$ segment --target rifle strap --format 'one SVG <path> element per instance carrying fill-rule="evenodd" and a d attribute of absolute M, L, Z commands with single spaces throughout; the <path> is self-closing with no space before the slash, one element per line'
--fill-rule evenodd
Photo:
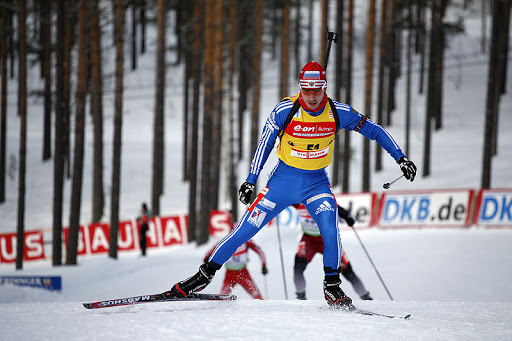
<path fill-rule="evenodd" d="M 281 139 L 287 127 L 293 118 L 293 116 L 297 113 L 300 108 L 300 104 L 298 98 L 294 103 L 278 135 Z M 328 101 L 331 109 L 334 112 L 336 112 L 333 116 L 334 116 L 336 127 L 336 132 L 335 136 L 337 136 L 338 132 L 340 131 L 340 127 L 339 118 L 337 114 L 336 109 L 334 103 L 331 98 L 328 97 Z"/>

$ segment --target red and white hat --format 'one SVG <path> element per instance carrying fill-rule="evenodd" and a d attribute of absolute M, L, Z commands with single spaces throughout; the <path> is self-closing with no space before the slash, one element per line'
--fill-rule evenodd
<path fill-rule="evenodd" d="M 327 87 L 326 75 L 326 71 L 320 64 L 315 61 L 310 61 L 303 67 L 300 73 L 299 78 L 299 88 L 302 89 L 319 89 L 317 88 L 323 89 Z"/>

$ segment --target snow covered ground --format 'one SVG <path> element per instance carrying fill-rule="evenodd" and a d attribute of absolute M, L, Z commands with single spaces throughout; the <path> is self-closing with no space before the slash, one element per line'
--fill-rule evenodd
<path fill-rule="evenodd" d="M 216 241 L 198 247 L 194 244 L 158 251 L 150 250 L 147 258 L 124 253 L 115 261 L 104 256 L 79 258 L 79 265 L 72 267 L 52 267 L 50 261 L 25 263 L 22 271 L 16 271 L 13 264 L 0 266 L 0 275 L 60 275 L 63 279 L 63 291 L 59 293 L 7 285 L 0 286 L 0 340 L 178 339 L 279 340 L 286 338 L 302 340 L 331 339 L 365 340 L 412 339 L 447 340 L 512 340 L 512 229 L 481 229 L 363 230 L 358 232 L 394 299 L 390 300 L 352 230 L 343 230 L 342 241 L 355 270 L 372 294 L 374 301 L 360 301 L 346 280 L 342 286 L 358 307 L 383 313 L 400 315 L 411 314 L 411 320 L 364 316 L 329 310 L 322 296 L 322 264 L 317 255 L 306 271 L 308 301 L 295 301 L 292 277 L 293 259 L 300 233 L 297 227 L 280 229 L 288 300 L 285 295 L 276 228 L 266 228 L 254 238 L 267 254 L 269 272 L 266 290 L 257 256 L 252 254 L 249 269 L 267 301 L 255 301 L 239 289 L 234 290 L 239 300 L 232 302 L 174 302 L 113 308 L 91 311 L 82 308 L 82 302 L 162 292 L 178 281 L 195 273 L 206 252 Z M 410 159 L 418 165 L 419 175 L 415 182 L 398 181 L 392 188 L 399 190 L 464 188 L 479 189 L 480 182 L 487 71 L 487 56 L 480 53 L 480 17 L 477 12 L 466 19 L 467 35 L 454 39 L 446 53 L 444 112 L 445 128 L 434 133 L 432 141 L 432 172 L 430 177 L 422 177 L 423 134 L 425 95 L 417 96 L 417 73 L 413 75 L 412 126 Z M 150 49 L 140 60 L 140 70 L 126 73 L 121 189 L 120 220 L 136 217 L 141 202 L 150 199 L 153 109 L 154 105 L 154 44 L 147 44 Z M 25 225 L 27 230 L 51 227 L 53 162 L 41 162 L 42 124 L 43 111 L 41 103 L 31 98 L 28 105 L 27 191 Z M 181 72 L 177 68 L 167 80 L 168 92 L 166 107 L 166 165 L 165 191 L 161 204 L 163 216 L 187 211 L 188 185 L 182 181 L 181 166 L 182 121 Z M 17 161 L 19 137 L 19 120 L 16 115 L 16 82 L 10 82 L 8 108 L 8 162 L 7 201 L 0 206 L 0 233 L 16 231 L 17 185 Z M 493 160 L 493 187 L 511 187 L 512 139 L 507 135 L 512 129 L 512 84 L 509 71 L 507 93 L 502 96 L 497 155 Z M 112 82 L 107 79 L 105 101 L 105 178 L 106 202 L 104 222 L 110 219 L 110 200 L 113 92 Z M 83 201 L 81 223 L 90 223 L 91 194 L 92 121 L 87 114 Z M 264 70 L 261 109 L 261 125 L 277 101 L 277 63 L 268 60 Z M 388 130 L 404 148 L 404 78 L 401 77 L 397 91 L 398 108 L 393 117 L 394 124 Z M 400 176 L 398 166 L 385 154 L 383 171 L 372 173 L 372 191 L 382 191 L 382 184 Z M 357 51 L 353 107 L 363 111 L 364 50 Z M 362 140 L 354 133 L 351 190 L 357 192 L 361 187 Z M 224 275 L 222 269 L 205 292 L 218 292 Z M 358 9 L 358 36 L 364 36 L 364 11 Z M 34 88 L 42 88 L 36 67 L 28 84 Z M 272 156 L 260 178 L 262 185 L 276 160 Z M 239 168 L 240 184 L 246 176 L 249 160 L 245 160 Z M 69 199 L 64 204 L 64 222 L 69 222 Z M 65 198 L 70 198 L 71 181 L 66 181 Z M 111 54 L 104 68 L 110 67 L 113 59 Z M 154 30 L 148 30 L 149 38 L 154 40 Z M 291 83 L 291 94 L 298 90 Z"/>
<path fill-rule="evenodd" d="M 250 251 L 249 270 L 263 294 L 270 299 L 263 301 L 254 301 L 238 286 L 234 291 L 239 300 L 231 302 L 171 302 L 88 310 L 80 303 L 107 299 L 162 292 L 176 282 L 194 273 L 212 243 L 196 248 L 193 244 L 168 250 L 150 251 L 145 259 L 135 253 L 121 256 L 117 261 L 102 257 L 88 258 L 75 267 L 52 267 L 48 261 L 27 265 L 22 273 L 2 268 L 2 275 L 62 275 L 64 290 L 60 293 L 48 292 L 42 289 L 16 287 L 9 285 L 0 286 L 0 340 L 64 340 L 127 339 L 176 340 L 180 339 L 215 340 L 281 340 L 285 338 L 296 340 L 426 340 L 512 340 L 512 254 L 509 250 L 512 243 L 512 230 L 455 229 L 401 230 L 367 230 L 358 232 L 394 300 L 391 301 L 352 230 L 342 232 L 344 246 L 355 270 L 376 300 L 362 302 L 353 291 L 348 280 L 341 285 L 358 307 L 382 313 L 402 316 L 412 314 L 410 320 L 358 315 L 329 309 L 322 296 L 322 263 L 320 254 L 316 256 L 306 270 L 308 301 L 295 301 L 292 270 L 299 234 L 298 228 L 280 228 L 288 301 L 285 297 L 276 228 L 263 229 L 254 240 L 262 247 L 268 258 L 267 290 L 265 286 L 258 257 Z M 224 275 L 223 268 L 204 292 L 214 293 L 219 291 Z"/>

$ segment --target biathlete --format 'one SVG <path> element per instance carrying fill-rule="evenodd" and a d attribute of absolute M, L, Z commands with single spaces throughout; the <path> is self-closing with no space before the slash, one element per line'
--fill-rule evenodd
<path fill-rule="evenodd" d="M 303 203 L 317 224 L 324 241 L 324 253 L 323 262 L 325 275 L 323 282 L 324 297 L 329 305 L 340 307 L 350 306 L 352 301 L 341 289 L 340 269 L 342 249 L 338 226 L 338 210 L 325 167 L 331 164 L 333 156 L 333 142 L 340 129 L 355 131 L 372 140 L 376 140 L 397 162 L 406 179 L 413 181 L 416 174 L 416 167 L 413 162 L 408 160 L 397 144 L 386 130 L 355 110 L 351 106 L 328 99 L 326 92 L 327 83 L 325 69 L 315 61 L 306 64 L 302 69 L 299 76 L 299 94 L 284 98 L 272 111 L 266 122 L 252 161 L 249 175 L 239 190 L 240 201 L 244 204 L 250 203 L 258 177 L 278 137 L 280 138 L 277 148 L 278 163 L 272 172 L 267 184 L 247 210 L 231 233 L 220 241 L 206 263 L 202 264 L 196 274 L 175 284 L 165 295 L 172 297 L 187 297 L 190 293 L 202 290 L 210 283 L 216 272 L 228 260 L 238 247 L 250 239 L 285 208 L 295 203 Z"/>
<path fill-rule="evenodd" d="M 226 272 L 225 278 L 220 293 L 223 294 L 230 294 L 233 288 L 237 285 L 241 285 L 253 298 L 262 300 L 263 298 L 259 290 L 251 276 L 247 268 L 247 263 L 249 262 L 248 251 L 250 249 L 256 252 L 260 258 L 262 265 L 262 273 L 265 277 L 268 272 L 266 265 L 265 255 L 261 248 L 251 240 L 250 240 L 240 246 L 225 264 Z M 205 258 L 205 262 L 208 262 L 209 257 L 216 247 L 210 250 Z"/>
<path fill-rule="evenodd" d="M 323 254 L 324 248 L 324 242 L 317 225 L 303 204 L 296 204 L 291 205 L 296 208 L 299 216 L 299 219 L 303 235 L 299 243 L 298 249 L 295 256 L 294 267 L 294 282 L 296 289 L 297 300 L 306 300 L 306 283 L 304 275 L 304 271 L 313 258 L 318 253 Z M 344 249 L 343 248 L 340 267 L 341 273 L 351 284 L 355 292 L 364 300 L 373 300 L 373 299 L 361 280 L 355 273 Z M 344 220 L 349 226 L 353 226 L 355 222 L 354 218 L 344 209 L 338 205 L 338 210 L 339 218 Z"/>

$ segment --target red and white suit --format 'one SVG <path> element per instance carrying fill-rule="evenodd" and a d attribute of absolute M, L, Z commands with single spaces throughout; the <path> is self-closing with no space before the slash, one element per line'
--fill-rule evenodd
<path fill-rule="evenodd" d="M 248 250 L 251 249 L 257 253 L 261 260 L 263 267 L 266 267 L 266 261 L 265 256 L 260 247 L 255 244 L 252 240 L 250 240 L 240 246 L 236 250 L 228 261 L 224 264 L 226 268 L 226 274 L 220 293 L 223 294 L 229 294 L 236 285 L 240 285 L 255 299 L 263 299 L 263 298 L 260 292 L 246 267 L 249 260 L 248 254 Z M 215 247 L 207 253 L 208 258 L 215 248 Z"/>

